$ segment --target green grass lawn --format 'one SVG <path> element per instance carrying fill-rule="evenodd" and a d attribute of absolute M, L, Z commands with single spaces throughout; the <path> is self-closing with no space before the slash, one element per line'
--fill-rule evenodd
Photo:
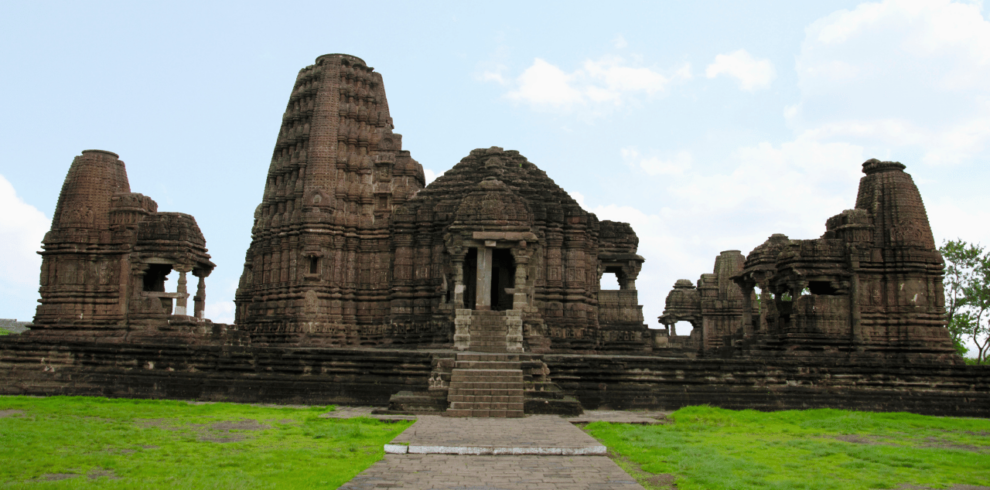
<path fill-rule="evenodd" d="M 279 488 L 336 488 L 383 457 L 383 445 L 408 427 L 412 422 L 386 423 L 366 418 L 339 420 L 318 418 L 333 407 L 273 408 L 227 403 L 201 404 L 173 401 L 64 397 L 37 398 L 0 396 L 0 488 L 205 488 L 232 489 Z"/>
<path fill-rule="evenodd" d="M 644 426 L 596 422 L 584 428 L 609 448 L 617 462 L 648 488 L 668 488 L 674 483 L 681 489 L 854 489 L 897 488 L 905 483 L 943 489 L 956 484 L 990 486 L 990 420 L 923 416 L 904 413 L 874 413 L 824 409 L 818 410 L 772 412 L 734 411 L 708 407 L 688 407 L 673 413 L 667 425 Z"/>

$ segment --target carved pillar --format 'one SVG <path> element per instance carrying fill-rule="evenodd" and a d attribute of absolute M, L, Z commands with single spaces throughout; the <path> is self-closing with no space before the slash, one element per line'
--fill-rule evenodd
<path fill-rule="evenodd" d="M 765 334 L 770 331 L 770 327 L 768 317 L 769 308 L 776 308 L 773 295 L 770 288 L 770 280 L 771 274 L 760 272 L 755 275 L 756 283 L 761 291 L 759 301 L 759 317 L 756 325 L 754 325 L 754 330 L 761 332 Z"/>
<path fill-rule="evenodd" d="M 460 309 L 464 308 L 464 299 L 463 297 L 465 288 L 464 281 L 464 267 L 465 255 L 463 252 L 452 256 L 452 260 L 454 265 L 454 290 L 453 301 L 455 309 Z"/>
<path fill-rule="evenodd" d="M 201 275 L 198 278 L 197 292 L 194 298 L 194 316 L 199 319 L 203 319 L 205 310 L 206 289 L 205 284 L 205 276 Z"/>
<path fill-rule="evenodd" d="M 179 277 L 177 287 L 177 293 L 176 304 L 174 314 L 177 315 L 183 316 L 187 315 L 187 300 L 189 295 L 187 291 L 187 283 L 186 274 L 192 269 L 183 267 L 183 268 L 175 267 L 179 272 Z"/>
<path fill-rule="evenodd" d="M 512 254 L 516 264 L 514 284 L 515 291 L 513 295 L 512 310 L 523 310 L 528 306 L 527 301 L 529 291 L 532 285 L 527 283 L 527 278 L 528 264 L 533 252 L 532 248 L 527 248 L 527 243 L 523 240 L 517 247 L 512 248 Z"/>
<path fill-rule="evenodd" d="M 495 245 L 495 241 L 486 241 L 483 247 L 478 247 L 477 258 L 476 295 L 475 310 L 491 310 L 491 304 L 492 266 L 492 252 Z"/>
<path fill-rule="evenodd" d="M 752 296 L 754 291 L 754 287 L 751 282 L 747 282 L 742 291 L 743 297 L 743 306 L 742 325 L 744 338 L 752 338 L 754 329 L 753 327 L 752 306 Z"/>
<path fill-rule="evenodd" d="M 629 261 L 626 266 L 622 267 L 623 275 L 624 276 L 620 282 L 620 289 L 623 290 L 636 291 L 636 280 L 641 268 L 641 263 L 637 263 L 636 261 Z"/>

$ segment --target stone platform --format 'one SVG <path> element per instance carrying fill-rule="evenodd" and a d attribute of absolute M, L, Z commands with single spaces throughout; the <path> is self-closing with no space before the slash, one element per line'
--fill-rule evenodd
<path fill-rule="evenodd" d="M 535 415 L 515 420 L 488 418 L 457 418 L 434 416 L 420 416 L 416 423 L 393 440 L 391 444 L 386 446 L 386 452 L 394 454 L 447 454 L 470 455 L 564 455 L 568 456 L 605 455 L 607 451 L 605 447 L 561 417 L 550 415 Z"/>
<path fill-rule="evenodd" d="M 29 334 L 0 336 L 0 395 L 62 395 L 321 405 L 370 405 L 387 408 L 391 396 L 402 391 L 430 392 L 440 362 L 453 363 L 456 353 L 449 351 L 381 349 L 297 348 L 270 346 L 231 346 L 205 340 L 201 343 L 131 343 L 98 339 L 72 340 L 48 338 L 33 331 Z M 876 411 L 904 411 L 927 415 L 990 417 L 990 366 L 973 366 L 848 362 L 819 359 L 677 359 L 654 356 L 542 354 L 541 358 L 553 380 L 566 395 L 575 397 L 585 409 L 628 409 L 672 411 L 685 406 L 704 404 L 730 409 L 774 410 L 828 408 Z"/>

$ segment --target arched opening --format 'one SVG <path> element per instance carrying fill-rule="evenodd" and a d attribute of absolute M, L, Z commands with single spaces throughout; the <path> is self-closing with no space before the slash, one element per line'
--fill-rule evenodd
<path fill-rule="evenodd" d="M 670 335 L 685 336 L 690 336 L 693 331 L 694 327 L 689 321 L 678 321 L 672 326 Z"/>
<path fill-rule="evenodd" d="M 828 295 L 830 296 L 839 294 L 829 281 L 810 281 L 808 288 L 804 288 L 808 293 L 816 295 Z"/>
<path fill-rule="evenodd" d="M 143 290 L 149 292 L 165 292 L 165 281 L 172 270 L 172 266 L 168 264 L 150 264 L 143 278 Z"/>
<path fill-rule="evenodd" d="M 620 286 L 617 273 L 613 271 L 606 270 L 602 275 L 600 282 L 600 290 L 619 290 Z"/>

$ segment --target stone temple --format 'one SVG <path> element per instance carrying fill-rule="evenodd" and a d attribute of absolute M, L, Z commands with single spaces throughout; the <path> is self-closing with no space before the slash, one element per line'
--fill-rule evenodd
<path fill-rule="evenodd" d="M 357 57 L 332 53 L 299 71 L 274 148 L 235 299 L 235 324 L 216 324 L 205 317 L 206 278 L 214 268 L 203 235 L 191 215 L 159 211 L 153 199 L 130 191 L 123 161 L 110 151 L 86 150 L 71 163 L 44 247 L 39 306 L 30 332 L 0 338 L 0 394 L 62 394 L 262 402 L 377 405 L 384 411 L 515 418 L 530 413 L 573 413 L 592 408 L 674 409 L 693 404 L 766 410 L 825 407 L 990 417 L 990 368 L 965 365 L 955 352 L 945 326 L 943 269 L 919 191 L 900 162 L 866 161 L 855 208 L 829 218 L 823 237 L 803 241 L 776 234 L 746 256 L 738 251 L 721 252 L 712 271 L 695 282 L 679 279 L 667 297 L 659 331 L 645 326 L 641 303 L 635 283 L 645 259 L 637 253 L 638 239 L 630 224 L 601 220 L 581 207 L 543 171 L 516 151 L 495 147 L 475 149 L 427 187 L 422 168 L 403 147 L 388 108 L 382 76 Z M 599 281 L 606 272 L 618 276 L 619 290 L 601 290 Z M 691 335 L 677 335 L 678 321 L 693 325 Z"/>
<path fill-rule="evenodd" d="M 401 135 L 394 133 L 381 76 L 355 56 L 327 55 L 301 71 L 290 98 L 268 173 L 264 197 L 255 214 L 255 223 L 237 296 L 237 325 L 249 332 L 254 343 L 343 346 L 442 346 L 476 350 L 548 352 L 551 348 L 590 351 L 606 348 L 644 350 L 647 333 L 634 285 L 643 258 L 636 255 L 637 238 L 628 223 L 602 222 L 584 210 L 544 173 L 518 153 L 495 147 L 475 150 L 424 190 L 424 169 L 402 147 Z M 606 269 L 622 271 L 626 284 L 621 291 L 598 292 L 599 278 Z"/>

